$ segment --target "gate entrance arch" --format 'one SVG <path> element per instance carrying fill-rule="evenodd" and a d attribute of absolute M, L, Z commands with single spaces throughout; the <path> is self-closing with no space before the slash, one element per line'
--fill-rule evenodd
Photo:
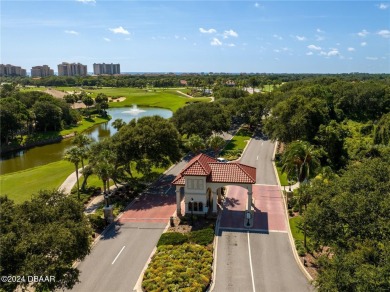
<path fill-rule="evenodd" d="M 251 211 L 252 199 L 252 186 L 256 181 L 256 168 L 239 163 L 226 163 L 218 162 L 216 159 L 205 154 L 199 154 L 191 160 L 174 180 L 172 184 L 176 186 L 176 193 L 177 215 L 182 215 L 181 204 L 181 196 L 180 189 L 184 187 L 184 204 L 185 202 L 184 214 L 191 212 L 194 214 L 206 214 L 210 212 L 216 215 L 217 211 L 217 202 L 220 202 L 226 185 L 236 185 L 247 189 L 247 211 Z"/>

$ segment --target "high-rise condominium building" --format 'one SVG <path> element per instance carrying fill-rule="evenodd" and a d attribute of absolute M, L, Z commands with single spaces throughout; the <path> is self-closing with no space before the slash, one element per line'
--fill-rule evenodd
<path fill-rule="evenodd" d="M 94 63 L 93 66 L 93 71 L 95 75 L 100 75 L 104 74 L 111 75 L 116 74 L 120 74 L 120 64 L 112 64 L 114 63 L 109 64 L 101 63 L 103 64 L 98 64 Z"/>
<path fill-rule="evenodd" d="M 31 72 L 31 77 L 42 77 L 53 76 L 54 74 L 54 70 L 52 69 L 47 65 L 42 65 L 44 66 L 36 66 L 32 67 Z"/>
<path fill-rule="evenodd" d="M 21 68 L 20 66 L 14 66 L 9 64 L 3 65 L 5 64 L 0 64 L 0 76 L 26 76 L 26 70 Z"/>
<path fill-rule="evenodd" d="M 63 63 L 58 65 L 58 76 L 86 76 L 87 74 L 87 66 L 79 63 L 72 63 L 63 62 Z"/>

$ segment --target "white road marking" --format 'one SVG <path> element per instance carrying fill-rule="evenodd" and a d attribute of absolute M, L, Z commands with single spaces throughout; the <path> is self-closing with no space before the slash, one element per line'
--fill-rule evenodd
<path fill-rule="evenodd" d="M 258 155 L 256 159 L 257 161 L 258 159 Z"/>
<path fill-rule="evenodd" d="M 255 288 L 253 272 L 253 269 L 251 257 L 251 250 L 250 243 L 249 232 L 247 232 L 248 243 L 249 257 L 250 266 L 251 276 L 252 282 L 253 292 L 256 292 Z"/>
<path fill-rule="evenodd" d="M 261 144 L 262 146 L 264 142 L 262 142 Z"/>
<path fill-rule="evenodd" d="M 124 249 L 125 247 L 124 245 L 118 254 L 113 261 L 112 264 L 113 265 Z"/>

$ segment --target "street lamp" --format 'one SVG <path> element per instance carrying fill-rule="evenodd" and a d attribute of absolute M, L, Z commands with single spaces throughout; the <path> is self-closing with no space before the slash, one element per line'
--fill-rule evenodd
<path fill-rule="evenodd" d="M 250 222 L 251 214 L 249 211 L 247 211 L 246 216 L 247 220 L 247 224 L 245 224 L 249 227 L 250 226 Z"/>
<path fill-rule="evenodd" d="M 193 216 L 194 202 L 193 198 L 191 198 L 191 225 L 193 225 Z"/>

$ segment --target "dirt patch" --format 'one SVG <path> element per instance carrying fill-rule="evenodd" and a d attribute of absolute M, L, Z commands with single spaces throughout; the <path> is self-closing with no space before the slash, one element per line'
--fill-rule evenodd
<path fill-rule="evenodd" d="M 184 233 L 188 233 L 192 231 L 200 230 L 209 227 L 213 229 L 214 229 L 216 221 L 216 219 L 215 218 L 211 218 L 199 217 L 194 215 L 194 219 L 192 223 L 191 221 L 191 217 L 184 217 L 186 216 L 178 217 L 174 217 L 174 227 L 169 227 L 167 231 L 168 232 L 178 232 L 184 234 Z"/>
<path fill-rule="evenodd" d="M 108 99 L 109 102 L 121 102 L 126 100 L 126 97 L 121 97 L 113 99 L 114 98 L 110 97 Z"/>
<path fill-rule="evenodd" d="M 86 108 L 86 105 L 82 102 L 75 102 L 77 103 L 73 103 L 71 106 L 72 109 L 79 109 Z"/>
<path fill-rule="evenodd" d="M 49 94 L 56 98 L 63 98 L 66 94 L 67 96 L 67 93 L 60 91 L 52 89 L 46 89 L 44 92 Z"/>

